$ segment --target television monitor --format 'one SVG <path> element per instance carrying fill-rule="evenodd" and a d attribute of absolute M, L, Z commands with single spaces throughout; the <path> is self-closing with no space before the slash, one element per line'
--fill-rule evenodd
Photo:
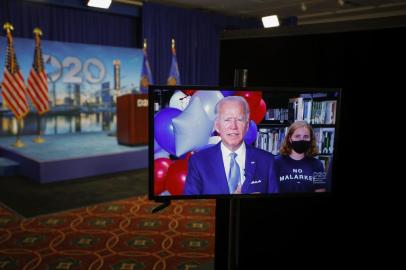
<path fill-rule="evenodd" d="M 194 86 L 177 86 L 151 85 L 149 89 L 149 165 L 149 198 L 158 201 L 166 201 L 172 199 L 281 196 L 289 194 L 323 196 L 318 194 L 331 194 L 334 190 L 335 161 L 337 154 L 338 131 L 340 108 L 341 89 L 329 88 L 251 87 L 247 88 Z"/>

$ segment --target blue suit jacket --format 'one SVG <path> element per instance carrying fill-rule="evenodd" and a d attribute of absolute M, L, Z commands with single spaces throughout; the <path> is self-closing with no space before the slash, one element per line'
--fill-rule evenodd
<path fill-rule="evenodd" d="M 222 194 L 230 194 L 224 167 L 220 143 L 214 146 L 203 150 L 191 156 L 188 165 L 188 173 L 186 179 L 184 193 L 186 195 L 199 195 Z M 274 168 L 274 156 L 269 152 L 247 145 L 246 146 L 245 180 L 240 193 L 277 193 L 279 190 Z"/>

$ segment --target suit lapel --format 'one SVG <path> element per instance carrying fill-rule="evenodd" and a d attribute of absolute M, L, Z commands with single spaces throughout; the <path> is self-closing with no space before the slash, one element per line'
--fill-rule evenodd
<path fill-rule="evenodd" d="M 213 180 L 217 182 L 216 184 L 218 187 L 220 192 L 218 193 L 223 194 L 229 194 L 229 189 L 227 179 L 225 172 L 224 166 L 221 149 L 221 145 L 220 147 L 221 142 L 219 142 L 215 147 L 215 152 L 211 160 L 213 170 L 214 178 Z"/>
<path fill-rule="evenodd" d="M 242 193 L 248 192 L 247 191 L 250 185 L 255 174 L 256 168 L 256 162 L 254 153 L 253 148 L 246 144 L 246 152 L 245 169 L 244 176 L 245 174 L 245 179 L 244 183 L 242 187 Z"/>

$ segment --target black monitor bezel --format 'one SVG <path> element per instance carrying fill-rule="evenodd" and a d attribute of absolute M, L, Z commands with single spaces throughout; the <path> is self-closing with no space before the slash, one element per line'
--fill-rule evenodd
<path fill-rule="evenodd" d="M 149 155 L 148 198 L 158 202 L 164 202 L 172 200 L 205 199 L 224 199 L 243 198 L 252 199 L 257 198 L 304 197 L 328 197 L 333 196 L 336 185 L 336 181 L 337 162 L 339 158 L 338 151 L 340 138 L 340 119 L 342 104 L 342 96 L 343 88 L 338 88 L 328 87 L 324 88 L 320 87 L 277 87 L 269 86 L 261 87 L 257 86 L 253 87 L 216 86 L 194 85 L 171 86 L 165 85 L 150 85 L 149 88 L 148 100 L 149 104 L 148 108 L 149 134 Z M 249 194 L 221 194 L 199 195 L 180 195 L 160 196 L 154 194 L 154 109 L 155 91 L 153 91 L 158 89 L 177 90 L 207 90 L 211 91 L 220 90 L 243 91 L 284 92 L 282 91 L 301 93 L 338 92 L 336 112 L 336 116 L 334 142 L 334 157 L 332 161 L 331 191 L 327 192 L 301 193 L 271 193 Z"/>

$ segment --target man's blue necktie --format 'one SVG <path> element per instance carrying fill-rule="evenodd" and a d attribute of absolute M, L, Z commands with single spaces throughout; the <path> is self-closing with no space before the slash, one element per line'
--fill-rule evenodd
<path fill-rule="evenodd" d="M 240 169 L 238 164 L 235 158 L 236 158 L 237 154 L 233 152 L 234 153 L 230 153 L 230 169 L 229 173 L 228 182 L 230 193 L 234 193 L 237 188 L 238 184 L 240 180 Z"/>

